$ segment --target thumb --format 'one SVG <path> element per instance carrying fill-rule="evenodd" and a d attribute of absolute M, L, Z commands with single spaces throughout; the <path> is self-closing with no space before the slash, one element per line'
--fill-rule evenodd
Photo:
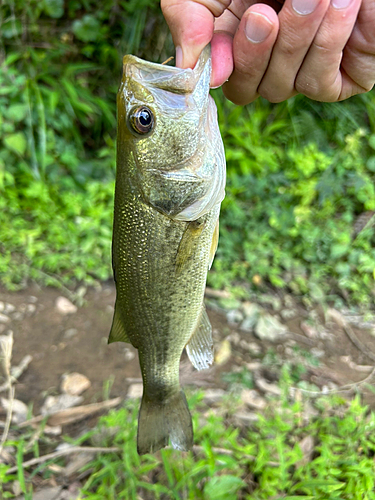
<path fill-rule="evenodd" d="M 214 29 L 214 22 L 215 18 L 221 15 L 231 2 L 231 0 L 161 0 L 161 7 L 165 18 L 169 26 L 176 49 L 176 66 L 183 68 L 194 67 L 202 50 L 212 40 Z"/>

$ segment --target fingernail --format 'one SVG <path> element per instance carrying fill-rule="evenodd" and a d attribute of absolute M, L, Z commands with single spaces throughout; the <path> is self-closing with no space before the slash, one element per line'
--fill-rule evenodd
<path fill-rule="evenodd" d="M 260 43 L 264 41 L 270 34 L 272 30 L 273 25 L 269 19 L 265 15 L 254 12 L 250 12 L 247 19 L 245 27 L 245 32 L 246 36 L 251 42 L 256 43 Z"/>
<path fill-rule="evenodd" d="M 331 5 L 336 9 L 344 9 L 348 7 L 351 2 L 351 0 L 331 0 Z"/>
<path fill-rule="evenodd" d="M 183 57 L 182 48 L 179 46 L 177 46 L 176 49 L 176 58 L 175 56 L 176 67 L 181 67 L 183 62 Z"/>
<path fill-rule="evenodd" d="M 292 0 L 292 6 L 295 11 L 299 14 L 302 15 L 307 15 L 312 13 L 317 7 L 319 3 L 319 0 Z"/>

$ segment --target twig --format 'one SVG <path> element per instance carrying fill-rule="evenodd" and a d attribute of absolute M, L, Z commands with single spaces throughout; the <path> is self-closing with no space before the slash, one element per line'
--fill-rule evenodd
<path fill-rule="evenodd" d="M 231 293 L 225 290 L 217 290 L 207 287 L 205 289 L 205 296 L 209 298 L 221 298 L 226 299 L 231 297 Z"/>
<path fill-rule="evenodd" d="M 3 366 L 6 377 L 6 382 L 8 386 L 9 390 L 9 405 L 7 411 L 6 419 L 3 434 L 0 443 L 0 455 L 1 455 L 5 443 L 7 439 L 10 427 L 12 416 L 13 405 L 14 397 L 14 389 L 12 385 L 11 372 L 11 360 L 13 344 L 13 336 L 12 332 L 7 336 L 2 336 L 0 339 L 0 358 L 3 362 Z"/>
<path fill-rule="evenodd" d="M 375 362 L 375 354 L 364 344 L 358 339 L 354 332 L 348 324 L 344 323 L 343 322 L 343 327 L 345 332 L 353 344 L 366 356 L 370 359 Z"/>
<path fill-rule="evenodd" d="M 62 425 L 66 425 L 84 418 L 102 410 L 111 408 L 117 406 L 123 400 L 119 397 L 107 401 L 65 409 L 49 415 L 40 415 L 32 418 L 19 424 L 18 427 L 21 428 L 34 425 L 46 419 L 48 424 L 52 426 Z"/>
<path fill-rule="evenodd" d="M 74 446 L 69 448 L 58 451 L 48 454 L 26 461 L 21 464 L 22 468 L 28 468 L 34 465 L 38 465 L 47 461 L 74 453 L 82 452 L 103 453 L 112 453 L 121 451 L 121 448 L 117 447 L 86 447 Z M 18 465 L 13 467 L 12 467 L 5 472 L 8 474 L 12 474 L 18 470 Z"/>
<path fill-rule="evenodd" d="M 169 62 L 175 58 L 172 56 L 170 57 L 161 64 L 164 65 L 165 65 Z"/>
<path fill-rule="evenodd" d="M 26 369 L 32 360 L 32 356 L 30 355 L 26 355 L 21 361 L 19 365 L 11 368 L 11 382 L 13 385 Z M 8 389 L 9 389 L 9 380 L 4 383 L 4 384 L 0 385 L 0 392 L 2 392 Z"/>
<path fill-rule="evenodd" d="M 375 366 L 370 374 L 364 379 L 358 382 L 353 383 L 345 385 L 339 388 L 323 391 L 311 391 L 303 388 L 291 387 L 290 389 L 295 392 L 299 391 L 312 396 L 323 396 L 329 394 L 335 394 L 343 392 L 347 392 L 351 391 L 369 381 L 375 374 Z"/>

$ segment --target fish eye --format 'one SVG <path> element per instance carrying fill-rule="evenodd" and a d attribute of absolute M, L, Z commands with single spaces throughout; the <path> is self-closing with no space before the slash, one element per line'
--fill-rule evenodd
<path fill-rule="evenodd" d="M 149 134 L 152 130 L 154 126 L 154 115 L 151 109 L 145 106 L 141 106 L 136 108 L 133 108 L 129 114 L 129 121 L 132 131 L 139 135 L 144 135 Z"/>

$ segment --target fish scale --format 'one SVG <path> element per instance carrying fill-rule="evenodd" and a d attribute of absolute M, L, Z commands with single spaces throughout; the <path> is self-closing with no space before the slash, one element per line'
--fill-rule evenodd
<path fill-rule="evenodd" d="M 137 442 L 139 454 L 153 452 L 171 442 L 173 447 L 183 450 L 191 449 L 193 441 L 192 423 L 185 396 L 179 385 L 179 363 L 184 347 L 196 369 L 207 368 L 213 361 L 212 331 L 203 303 L 207 272 L 216 249 L 218 220 L 221 201 L 224 195 L 225 173 L 224 151 L 218 127 L 215 106 L 209 92 L 211 66 L 209 47 L 203 51 L 195 69 L 183 70 L 146 62 L 132 56 L 125 56 L 123 78 L 118 95 L 118 145 L 113 238 L 113 263 L 117 294 L 113 321 L 109 342 L 120 341 L 130 342 L 138 351 L 144 388 L 139 417 Z"/>

